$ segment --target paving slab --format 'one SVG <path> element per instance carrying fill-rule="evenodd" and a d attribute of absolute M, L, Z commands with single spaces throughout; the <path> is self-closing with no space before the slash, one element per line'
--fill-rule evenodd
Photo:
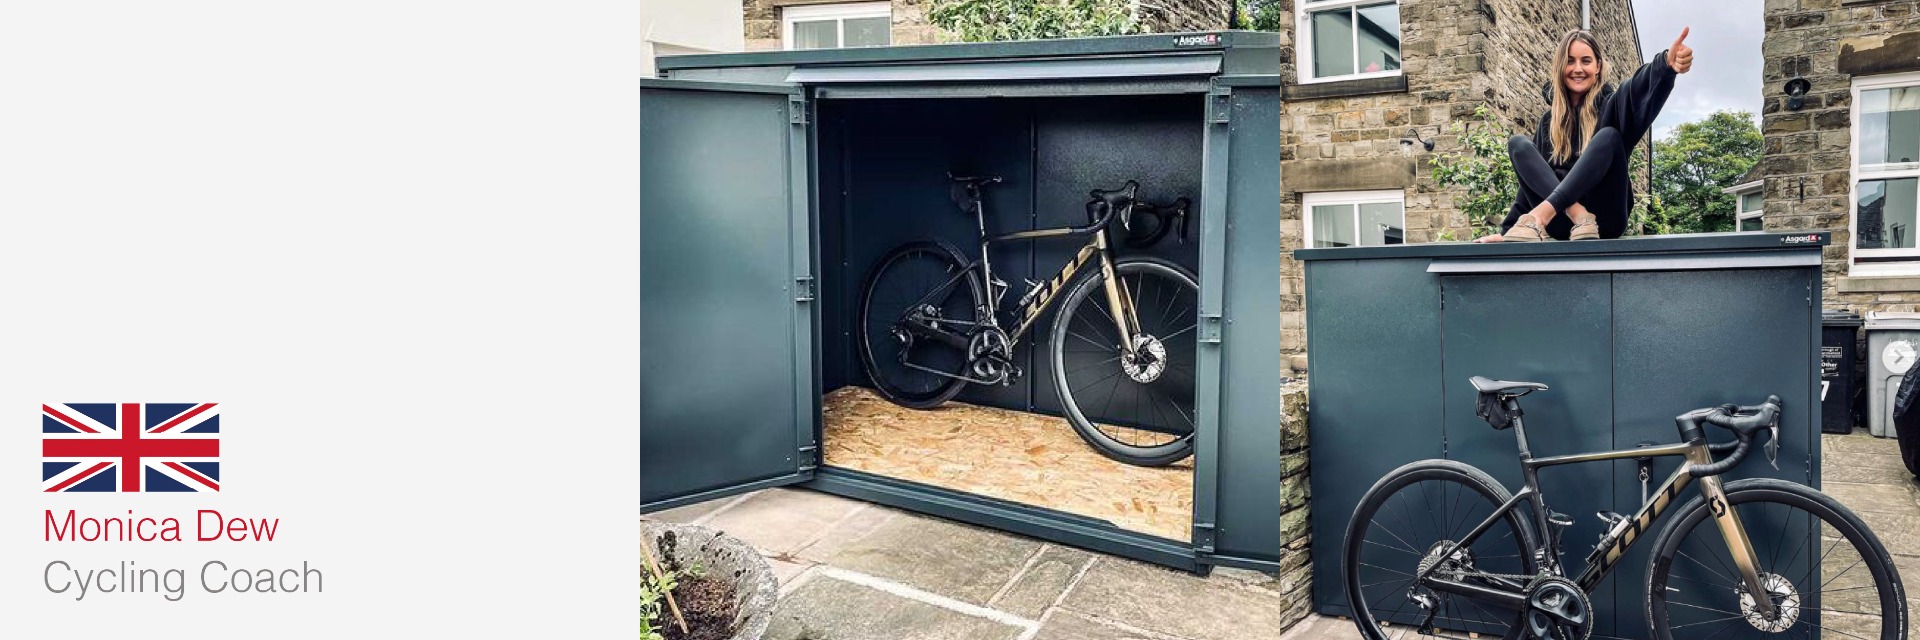
<path fill-rule="evenodd" d="M 1060 606 L 1068 610 L 1137 628 L 1198 640 L 1236 640 L 1277 637 L 1281 631 L 1280 615 L 1282 604 L 1279 594 L 1249 587 L 1232 580 L 1213 580 L 1131 561 L 1100 557 L 1067 595 Z"/>
<path fill-rule="evenodd" d="M 1823 484 L 1835 482 L 1870 483 L 1901 485 L 1914 485 L 1914 475 L 1905 468 L 1899 456 L 1863 453 L 1841 455 L 1834 459 L 1824 461 L 1821 472 Z"/>
<path fill-rule="evenodd" d="M 1920 556 L 1920 508 L 1901 514 L 1871 511 L 1856 511 L 1857 514 L 1880 539 L 1889 552 L 1896 555 Z M 1908 577 L 1909 585 L 1914 580 Z"/>
<path fill-rule="evenodd" d="M 644 519 L 680 524 L 690 524 L 732 502 L 735 497 L 727 497 L 683 506 L 646 515 Z"/>
<path fill-rule="evenodd" d="M 1026 632 L 1025 628 L 959 612 L 861 585 L 821 575 L 800 585 L 779 604 L 766 636 L 767 640 L 1014 640 Z"/>
<path fill-rule="evenodd" d="M 1038 619 L 1066 590 L 1072 582 L 1093 559 L 1093 555 L 1084 551 L 1049 544 L 1000 595 L 988 603 L 994 608 L 1027 618 Z"/>
<path fill-rule="evenodd" d="M 760 491 L 712 518 L 705 523 L 746 541 L 767 554 L 778 555 L 791 553 L 825 532 L 852 511 L 865 505 L 861 502 L 817 492 L 783 488 Z"/>
<path fill-rule="evenodd" d="M 867 505 L 850 513 L 820 536 L 817 540 L 792 554 L 798 559 L 815 563 L 824 563 L 849 545 L 862 540 L 882 525 L 899 515 L 898 511 L 874 505 Z"/>
<path fill-rule="evenodd" d="M 1897 438 L 1878 438 L 1863 430 L 1857 430 L 1850 434 L 1832 434 L 1823 436 L 1823 452 L 1858 453 L 1886 454 L 1899 455 Z"/>
<path fill-rule="evenodd" d="M 1920 499 L 1912 487 L 1901 484 L 1868 484 L 1841 482 L 1824 482 L 1822 490 L 1856 512 L 1875 511 L 1893 513 L 1920 513 Z"/>
<path fill-rule="evenodd" d="M 902 583 L 915 588 L 976 605 L 983 605 L 1004 585 L 1008 583 L 1043 543 L 988 530 L 925 517 L 902 514 L 880 525 L 866 537 L 848 544 L 826 561 L 829 565 Z"/>
<path fill-rule="evenodd" d="M 1351 620 L 1315 614 L 1303 620 L 1281 637 L 1281 640 L 1365 640 Z"/>
<path fill-rule="evenodd" d="M 1138 630 L 1127 629 L 1101 622 L 1085 616 L 1066 611 L 1058 611 L 1043 621 L 1038 633 L 1033 640 L 1179 640 L 1175 637 Z"/>

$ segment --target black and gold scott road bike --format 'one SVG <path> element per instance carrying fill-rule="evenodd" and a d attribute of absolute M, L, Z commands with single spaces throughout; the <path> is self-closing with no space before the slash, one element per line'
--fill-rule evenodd
<path fill-rule="evenodd" d="M 1121 190 L 1092 190 L 1086 226 L 1030 230 L 989 237 L 981 191 L 1000 177 L 951 177 L 961 209 L 977 218 L 980 237 L 977 260 L 940 241 L 917 241 L 897 247 L 879 260 L 866 280 L 860 304 L 857 342 L 862 362 L 878 392 L 894 403 L 921 410 L 943 404 L 968 384 L 1011 384 L 1022 376 L 1013 349 L 1056 301 L 1064 301 L 1054 319 L 1048 341 L 1051 373 L 1064 416 L 1081 437 L 1104 455 L 1136 466 L 1168 465 L 1191 455 L 1194 429 L 1194 361 L 1198 315 L 1198 278 L 1177 264 L 1151 257 L 1114 258 L 1114 223 L 1131 230 L 1136 215 L 1155 221 L 1148 236 L 1156 239 L 1177 223 L 1184 228 L 1186 199 L 1161 207 L 1137 200 L 1138 184 L 1130 180 Z M 1082 236 L 1089 240 L 1049 281 L 1032 282 L 1006 318 L 999 305 L 1009 286 L 995 276 L 988 252 L 993 243 Z"/>
<path fill-rule="evenodd" d="M 1763 433 L 1767 455 L 1777 466 L 1779 398 L 1753 406 L 1726 405 L 1687 412 L 1676 418 L 1681 443 L 1629 450 L 1535 458 L 1530 454 L 1517 398 L 1547 385 L 1473 377 L 1481 414 L 1494 428 L 1514 430 L 1525 486 L 1512 495 L 1484 471 L 1452 460 L 1414 461 L 1387 474 L 1365 494 L 1350 522 L 1343 548 L 1345 588 L 1356 624 L 1367 639 L 1428 637 L 1581 640 L 1595 636 L 1591 592 L 1664 514 L 1677 516 L 1656 536 L 1647 574 L 1645 610 L 1653 638 L 1696 640 L 1799 638 L 1898 640 L 1907 639 L 1906 600 L 1897 570 L 1881 542 L 1854 513 L 1827 495 L 1803 485 L 1772 479 L 1723 481 L 1717 476 L 1742 463 Z M 1578 577 L 1569 578 L 1560 565 L 1560 531 L 1573 520 L 1549 509 L 1537 485 L 1537 470 L 1548 466 L 1645 457 L 1684 456 L 1681 467 L 1656 489 L 1633 516 L 1599 513 L 1609 524 Z M 1703 424 L 1733 432 L 1734 442 L 1709 443 Z M 1700 494 L 1671 510 L 1685 488 L 1697 484 Z"/>

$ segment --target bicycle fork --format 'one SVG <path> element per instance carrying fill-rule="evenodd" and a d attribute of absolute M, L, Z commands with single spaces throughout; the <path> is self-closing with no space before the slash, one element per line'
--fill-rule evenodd
<path fill-rule="evenodd" d="M 1706 499 L 1709 511 L 1728 546 L 1728 552 L 1748 593 L 1753 598 L 1755 610 L 1770 620 L 1777 616 L 1771 595 L 1759 574 L 1757 558 L 1749 538 L 1737 512 L 1727 501 L 1719 475 L 1700 478 L 1702 495 Z M 1689 452 L 1687 459 L 1691 465 L 1705 465 L 1713 462 L 1706 446 L 1699 446 Z"/>
<path fill-rule="evenodd" d="M 1132 297 L 1125 284 L 1119 277 L 1108 250 L 1105 232 L 1095 235 L 1095 244 L 1100 254 L 1100 264 L 1105 283 L 1104 289 L 1110 309 L 1114 310 L 1112 317 L 1117 333 L 1120 338 L 1122 352 L 1130 356 L 1136 355 L 1135 336 L 1140 333 L 1140 326 L 1136 311 L 1130 303 Z"/>

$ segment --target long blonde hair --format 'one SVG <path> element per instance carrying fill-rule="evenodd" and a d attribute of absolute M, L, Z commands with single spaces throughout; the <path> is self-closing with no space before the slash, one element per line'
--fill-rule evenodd
<path fill-rule="evenodd" d="M 1550 134 L 1552 150 L 1551 159 L 1555 164 L 1565 163 L 1577 153 L 1573 146 L 1573 128 L 1575 124 L 1575 98 L 1566 86 L 1565 67 L 1570 56 L 1571 45 L 1576 41 L 1585 43 L 1593 51 L 1598 68 L 1593 86 L 1580 97 L 1577 106 L 1580 148 L 1582 152 L 1595 131 L 1598 118 L 1599 97 L 1607 68 L 1607 62 L 1595 37 L 1585 30 L 1575 29 L 1564 35 L 1557 49 L 1551 79 L 1553 97 L 1550 107 Z"/>

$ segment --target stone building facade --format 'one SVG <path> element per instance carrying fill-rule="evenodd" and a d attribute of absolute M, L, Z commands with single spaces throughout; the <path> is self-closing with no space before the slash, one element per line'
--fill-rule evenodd
<path fill-rule="evenodd" d="M 1765 0 L 1761 110 L 1765 153 L 1755 172 L 1762 181 L 1764 230 L 1830 230 L 1832 243 L 1825 250 L 1823 305 L 1857 311 L 1914 311 L 1920 303 L 1920 255 L 1908 256 L 1897 248 L 1914 246 L 1914 185 L 1920 172 L 1913 149 L 1920 147 L 1920 2 L 1909 0 Z M 1790 84 L 1804 86 L 1799 106 L 1790 105 Z"/>
<path fill-rule="evenodd" d="M 1228 27 L 1232 0 L 1134 0 L 1141 24 L 1147 31 L 1158 33 L 1221 30 Z M 797 7 L 815 7 L 873 3 L 857 0 L 742 0 L 747 50 L 776 50 L 785 48 L 783 41 L 784 27 L 782 12 Z M 952 41 L 952 37 L 930 23 L 927 18 L 930 0 L 884 0 L 890 7 L 890 45 L 931 44 Z"/>
<path fill-rule="evenodd" d="M 1303 268 L 1289 253 L 1307 243 L 1311 221 L 1306 200 L 1360 192 L 1401 202 L 1405 218 L 1398 241 L 1470 240 L 1471 225 L 1454 201 L 1461 191 L 1436 184 L 1428 162 L 1435 154 L 1459 151 L 1462 147 L 1451 125 L 1469 120 L 1482 105 L 1502 127 L 1530 135 L 1546 107 L 1541 88 L 1549 79 L 1548 61 L 1562 34 L 1582 24 L 1583 0 L 1401 0 L 1398 5 L 1400 75 L 1303 83 L 1305 49 L 1298 24 L 1282 25 L 1285 104 L 1282 126 L 1282 242 L 1282 319 L 1283 371 L 1297 377 L 1307 374 Z M 1589 0 L 1590 24 L 1609 60 L 1608 82 L 1624 81 L 1653 52 L 1641 49 L 1629 0 Z M 1402 145 L 1410 129 L 1436 145 L 1430 153 L 1417 144 Z M 1306 13 L 1289 6 L 1286 12 L 1299 18 Z"/>

